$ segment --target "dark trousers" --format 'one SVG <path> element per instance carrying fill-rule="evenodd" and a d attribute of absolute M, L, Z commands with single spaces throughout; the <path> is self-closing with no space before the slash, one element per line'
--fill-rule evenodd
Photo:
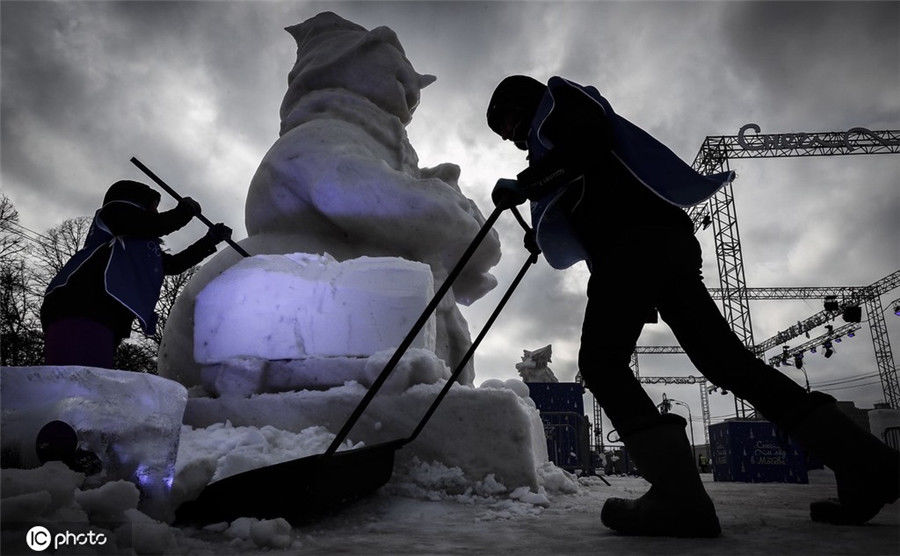
<path fill-rule="evenodd" d="M 118 343 L 112 329 L 98 322 L 89 319 L 77 317 L 68 317 L 49 323 L 44 331 L 45 341 L 44 352 L 46 365 L 79 365 L 112 369 L 114 356 Z"/>
<path fill-rule="evenodd" d="M 803 388 L 753 355 L 733 333 L 706 289 L 702 279 L 700 245 L 692 234 L 664 229 L 642 229 L 606 243 L 594 254 L 579 356 L 579 367 L 586 384 L 622 437 L 656 422 L 659 412 L 630 369 L 629 362 L 646 317 L 655 308 L 670 328 L 696 368 L 711 381 L 750 402 L 767 419 L 783 424 L 799 417 L 798 412 L 809 405 L 809 396 Z"/>

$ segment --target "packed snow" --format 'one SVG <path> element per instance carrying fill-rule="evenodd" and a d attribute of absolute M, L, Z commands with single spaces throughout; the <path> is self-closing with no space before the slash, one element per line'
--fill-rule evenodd
<path fill-rule="evenodd" d="M 525 385 L 517 380 L 510 380 L 511 385 L 490 383 L 477 388 L 455 384 L 417 439 L 397 454 L 398 464 L 413 458 L 459 468 L 470 481 L 477 481 L 492 473 L 507 486 L 537 488 L 540 481 L 538 470 L 548 459 L 542 422 Z M 271 394 L 262 394 L 249 397 L 191 398 L 186 407 L 184 423 L 195 428 L 208 428 L 227 421 L 236 427 L 271 427 L 299 434 L 312 427 L 323 427 L 333 433 L 341 427 L 367 390 L 360 384 L 352 383 L 322 391 L 309 390 Z M 375 397 L 350 434 L 351 441 L 370 445 L 409 437 L 446 381 L 409 386 L 407 377 L 419 367 L 435 361 L 422 349 L 403 360 L 382 391 Z"/>
<path fill-rule="evenodd" d="M 792 555 L 888 555 L 900 553 L 900 504 L 889 505 L 865 527 L 836 527 L 809 521 L 808 502 L 834 495 L 834 476 L 828 471 L 811 471 L 809 484 L 758 483 L 716 483 L 708 473 L 702 476 L 715 503 L 724 531 L 718 539 L 687 539 L 631 537 L 614 534 L 600 525 L 599 512 L 607 497 L 634 497 L 650 486 L 640 477 L 610 476 L 608 487 L 597 477 L 577 478 L 555 469 L 544 491 L 519 497 L 489 477 L 472 485 L 463 479 L 457 469 L 414 461 L 397 469 L 391 481 L 375 495 L 347 507 L 341 512 L 301 527 L 292 527 L 283 519 L 260 520 L 249 516 L 207 526 L 179 528 L 152 519 L 135 508 L 138 492 L 132 483 L 121 481 L 108 483 L 101 489 L 82 486 L 84 477 L 55 462 L 30 470 L 3 470 L 2 482 L 3 554 L 34 554 L 24 543 L 27 532 L 37 524 L 46 527 L 53 536 L 66 532 L 103 535 L 104 545 L 84 545 L 78 550 L 61 548 L 57 553 L 102 554 L 122 553 L 147 554 L 318 554 L 331 553 L 388 555 L 407 554 L 517 553 L 522 554 L 641 554 L 756 555 L 776 551 Z"/>
<path fill-rule="evenodd" d="M 194 324 L 195 359 L 200 363 L 219 363 L 233 357 L 252 356 L 274 360 L 302 359 L 310 356 L 329 357 L 367 357 L 377 352 L 397 346 L 425 308 L 433 295 L 432 275 L 426 265 L 395 258 L 375 258 L 365 257 L 339 262 L 326 255 L 287 254 L 283 255 L 261 255 L 244 259 L 207 284 L 196 298 Z M 435 351 L 433 317 L 411 346 Z"/>

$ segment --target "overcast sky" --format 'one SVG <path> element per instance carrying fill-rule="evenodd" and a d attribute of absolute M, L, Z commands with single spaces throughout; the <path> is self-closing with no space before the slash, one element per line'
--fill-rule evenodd
<path fill-rule="evenodd" d="M 486 215 L 492 209 L 488 195 L 497 178 L 514 176 L 524 165 L 522 153 L 490 133 L 483 118 L 494 85 L 507 74 L 527 73 L 543 81 L 555 74 L 598 87 L 619 112 L 660 139 L 690 163 L 706 135 L 734 135 L 744 123 L 758 123 L 763 133 L 841 131 L 857 127 L 900 130 L 900 3 L 844 3 L 366 2 L 362 3 L 248 2 L 14 2 L 2 1 L 2 135 L 0 145 L 3 192 L 14 200 L 24 225 L 40 232 L 74 216 L 93 214 L 109 184 L 121 178 L 144 179 L 128 161 L 133 154 L 204 206 L 205 215 L 231 224 L 238 239 L 244 237 L 243 206 L 249 181 L 263 155 L 278 136 L 278 110 L 295 56 L 295 42 L 283 29 L 328 9 L 369 29 L 383 24 L 395 30 L 417 72 L 437 75 L 438 81 L 426 89 L 407 132 L 423 167 L 450 161 L 462 167 L 461 186 Z M 732 161 L 739 177 L 734 186 L 747 280 L 749 287 L 867 285 L 899 269 L 900 156 L 874 156 Z M 476 356 L 476 384 L 488 378 L 513 378 L 523 350 L 553 344 L 553 369 L 562 381 L 574 379 L 587 274 L 583 264 L 559 273 L 542 261 L 530 273 Z M 833 358 L 806 356 L 807 370 L 813 384 L 876 372 L 868 325 L 853 339 L 842 342 Z M 495 271 L 501 286 L 465 311 L 474 336 L 526 255 L 514 220 L 506 214 L 499 223 L 504 257 Z M 751 305 L 755 339 L 761 341 L 822 309 L 820 300 L 758 303 Z M 648 356 L 640 359 L 642 375 L 697 375 L 685 356 Z M 831 393 L 865 408 L 883 399 L 878 379 L 863 379 Z M 688 403 L 699 420 L 700 406 L 697 386 L 649 387 L 655 401 L 664 393 Z M 708 285 L 718 286 L 711 229 L 701 233 Z M 647 326 L 639 343 L 647 345 L 674 344 L 666 325 Z M 733 399 L 716 394 L 711 398 L 714 418 L 733 411 Z M 167 241 L 173 248 L 186 243 L 204 231 L 195 224 Z M 896 346 L 900 340 L 900 319 L 888 311 L 889 332 Z M 900 289 L 882 297 L 886 310 Z M 802 384 L 803 374 L 790 368 L 788 374 Z"/>

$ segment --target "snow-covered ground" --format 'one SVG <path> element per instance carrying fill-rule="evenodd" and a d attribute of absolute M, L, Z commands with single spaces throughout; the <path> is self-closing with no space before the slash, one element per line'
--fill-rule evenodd
<path fill-rule="evenodd" d="M 576 493 L 551 495 L 548 508 L 515 502 L 464 497 L 432 501 L 405 497 L 397 493 L 397 485 L 390 484 L 386 490 L 340 514 L 294 531 L 290 552 L 300 554 L 546 554 L 680 555 L 685 554 L 724 555 L 762 554 L 797 555 L 848 554 L 885 555 L 900 554 L 900 504 L 893 504 L 863 527 L 835 527 L 809 521 L 808 502 L 834 494 L 833 475 L 827 471 L 813 471 L 809 485 L 771 483 L 759 484 L 713 482 L 711 474 L 703 477 L 717 506 L 724 534 L 718 539 L 687 539 L 628 537 L 615 534 L 600 524 L 600 510 L 605 499 L 611 496 L 631 496 L 643 492 L 649 485 L 637 477 L 609 477 L 610 488 L 596 478 L 584 480 Z M 212 550 L 256 553 L 251 542 L 216 539 L 193 534 L 184 542 L 188 551 Z"/>
<path fill-rule="evenodd" d="M 860 527 L 835 527 L 809 521 L 806 507 L 813 500 L 834 495 L 834 477 L 830 471 L 811 471 L 809 484 L 762 483 L 758 484 L 713 482 L 711 474 L 702 476 L 717 507 L 724 534 L 718 539 L 683 539 L 618 536 L 600 525 L 602 503 L 610 496 L 635 496 L 647 489 L 647 483 L 639 477 L 609 476 L 610 487 L 594 476 L 560 485 L 543 495 L 492 492 L 486 483 L 475 491 L 463 480 L 456 480 L 453 469 L 421 465 L 396 473 L 391 482 L 374 495 L 309 524 L 291 529 L 283 520 L 262 521 L 246 518 L 203 528 L 172 528 L 143 519 L 136 510 L 126 510 L 129 525 L 115 533 L 121 547 L 126 534 L 138 553 L 184 554 L 429 554 L 682 554 L 735 555 L 776 553 L 786 555 L 856 554 L 875 555 L 900 555 L 900 504 L 890 505 L 868 524 Z M 79 492 L 75 499 L 93 515 L 118 511 L 108 501 L 126 497 L 108 496 L 105 505 Z M 4 554 L 34 554 L 29 549 L 15 550 L 10 536 L 26 534 L 4 528 Z M 71 554 L 61 547 L 57 554 Z M 135 554 L 128 549 L 116 553 Z"/>

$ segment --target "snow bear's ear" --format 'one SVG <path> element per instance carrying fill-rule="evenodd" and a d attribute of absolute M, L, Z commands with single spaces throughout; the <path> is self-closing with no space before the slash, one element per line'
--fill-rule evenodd
<path fill-rule="evenodd" d="M 399 52 L 405 56 L 405 52 L 395 32 L 391 29 L 385 26 L 381 26 L 373 29 L 369 32 L 366 38 L 369 40 L 383 42 L 387 43 L 396 48 Z"/>
<path fill-rule="evenodd" d="M 421 75 L 420 73 L 419 78 L 419 87 L 424 88 L 429 85 L 435 82 L 437 78 L 433 75 L 427 74 Z"/>

